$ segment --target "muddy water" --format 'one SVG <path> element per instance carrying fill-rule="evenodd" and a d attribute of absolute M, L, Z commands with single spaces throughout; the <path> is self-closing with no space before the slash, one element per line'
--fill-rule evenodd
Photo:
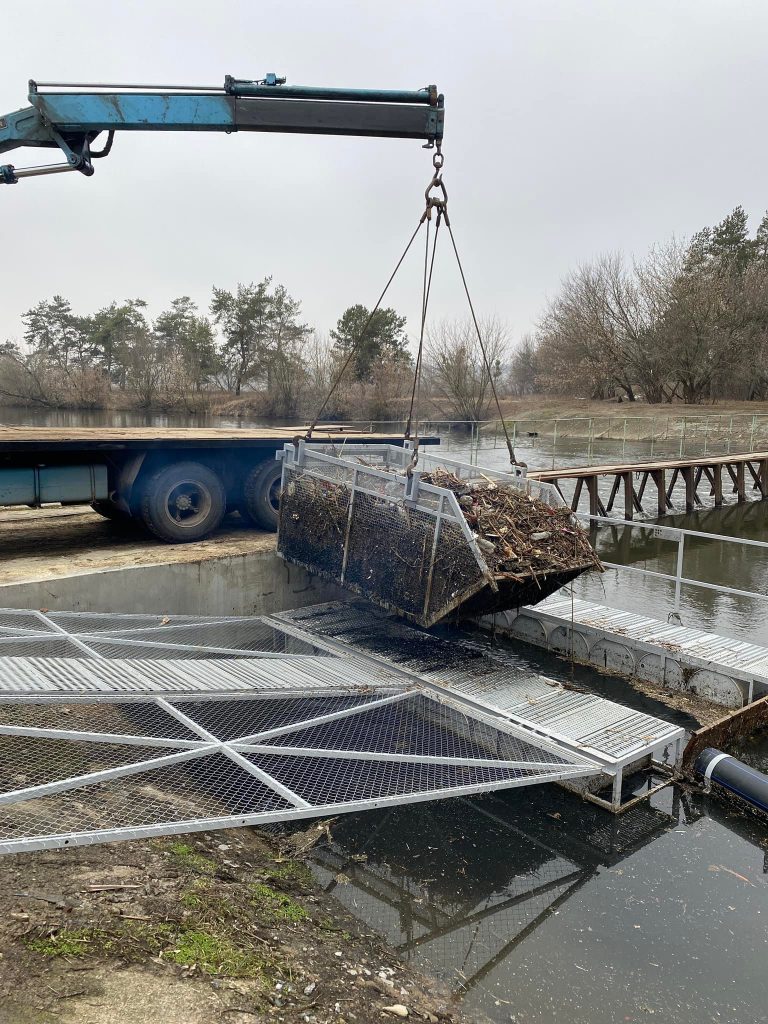
<path fill-rule="evenodd" d="M 386 936 L 399 954 L 425 970 L 438 974 L 477 1019 L 524 1024 L 614 1024 L 618 1022 L 674 1021 L 678 1024 L 757 1024 L 766 1020 L 768 981 L 764 967 L 768 918 L 768 880 L 764 829 L 729 817 L 717 804 L 669 788 L 618 820 L 551 787 L 465 801 L 449 801 L 346 819 L 335 828 L 335 845 L 316 854 L 315 873 L 351 912 Z"/>
<path fill-rule="evenodd" d="M 315 871 L 320 881 L 366 925 L 384 935 L 401 956 L 444 979 L 470 1014 L 492 1022 L 594 1024 L 667 1021 L 683 1024 L 765 1024 L 768 1020 L 768 828 L 735 815 L 709 799 L 669 787 L 618 819 L 552 786 L 509 791 L 492 797 L 414 805 L 386 813 L 372 812 L 339 819 L 331 846 L 316 851 Z M 766 604 L 686 587 L 680 612 L 685 623 L 768 643 Z M 686 575 L 768 594 L 768 560 L 754 552 L 723 543 L 690 541 Z M 624 571 L 605 575 L 594 595 L 616 605 L 665 616 L 671 597 L 669 586 Z M 606 559 L 668 572 L 677 556 L 674 545 L 632 532 L 600 532 L 600 549 Z M 702 512 L 669 522 L 722 535 L 768 540 L 764 503 Z M 576 668 L 578 685 L 694 729 L 696 722 L 614 680 Z M 143 425 L 149 420 L 131 413 L 113 417 L 55 413 L 36 418 L 39 425 Z M 549 676 L 564 678 L 571 670 L 556 658 L 518 645 L 514 656 Z M 506 452 L 499 448 L 470 453 L 467 441 L 452 443 L 453 450 L 489 467 L 504 468 Z M 768 771 L 768 740 L 758 737 L 734 752 Z M 558 465 L 586 464 L 589 453 L 581 442 L 569 442 L 569 451 L 558 445 Z M 522 453 L 531 466 L 550 467 L 552 453 L 532 438 Z M 152 418 L 154 425 L 231 425 L 228 421 Z M 594 449 L 595 461 L 618 461 L 615 442 L 604 454 Z M 31 422 L 28 411 L 14 421 L 4 408 L 0 422 Z M 649 457 L 642 445 L 628 445 L 627 455 Z M 396 992 L 391 1002 L 408 1002 L 407 996 Z"/>
<path fill-rule="evenodd" d="M 711 799 L 670 786 L 619 818 L 611 815 L 551 785 L 464 800 L 452 800 L 339 819 L 333 844 L 316 852 L 314 869 L 320 882 L 363 922 L 383 934 L 402 957 L 445 981 L 465 1008 L 482 1020 L 523 1024 L 603 1024 L 673 1020 L 678 1024 L 764 1024 L 768 1019 L 768 974 L 764 968 L 768 936 L 768 827 L 733 814 Z M 576 684 L 692 729 L 698 722 L 634 691 L 630 685 L 577 667 Z M 516 646 L 515 659 L 552 677 L 571 678 L 571 668 L 544 653 Z M 742 753 L 768 769 L 768 743 L 755 741 Z M 625 785 L 625 800 L 649 783 L 638 779 Z"/>

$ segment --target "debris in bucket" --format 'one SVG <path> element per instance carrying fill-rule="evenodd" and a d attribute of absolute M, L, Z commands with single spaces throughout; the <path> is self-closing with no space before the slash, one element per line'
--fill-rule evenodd
<path fill-rule="evenodd" d="M 474 481 L 463 480 L 448 470 L 438 468 L 420 477 L 424 482 L 454 491 L 465 518 L 474 531 L 489 568 L 496 576 L 503 574 L 520 581 L 528 574 L 554 570 L 570 570 L 589 561 L 602 572 L 602 566 L 583 529 L 574 521 L 570 511 L 564 507 L 555 507 L 512 487 L 501 485 L 490 479 Z"/>
<path fill-rule="evenodd" d="M 468 465 L 436 455 L 422 454 L 420 473 L 407 476 L 412 453 L 396 446 L 348 446 L 342 456 L 315 448 L 285 446 L 278 546 L 280 556 L 355 592 L 383 607 L 428 628 L 452 613 L 467 617 L 538 603 L 582 573 L 601 565 L 586 536 L 552 486 Z"/>

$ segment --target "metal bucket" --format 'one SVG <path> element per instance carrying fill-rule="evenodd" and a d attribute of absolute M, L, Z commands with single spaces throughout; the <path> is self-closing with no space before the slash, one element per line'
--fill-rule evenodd
<path fill-rule="evenodd" d="M 594 564 L 591 560 L 566 571 L 529 573 L 522 581 L 493 575 L 453 491 L 424 482 L 421 476 L 437 468 L 447 469 L 466 482 L 489 481 L 516 488 L 555 507 L 565 505 L 554 486 L 528 479 L 523 472 L 516 476 L 483 469 L 421 450 L 417 470 L 410 477 L 405 473 L 413 455 L 409 446 L 379 445 L 312 446 L 302 443 L 284 445 L 278 548 L 280 556 L 426 628 L 460 608 L 470 616 L 539 602 Z"/>

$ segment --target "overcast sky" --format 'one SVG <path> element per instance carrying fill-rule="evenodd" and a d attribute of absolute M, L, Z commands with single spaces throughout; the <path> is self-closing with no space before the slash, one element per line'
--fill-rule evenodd
<path fill-rule="evenodd" d="M 273 70 L 295 84 L 415 89 L 433 81 L 446 96 L 445 172 L 453 223 L 479 310 L 504 317 L 518 336 L 534 324 L 543 304 L 570 267 L 609 249 L 638 253 L 673 234 L 686 236 L 743 203 L 754 225 L 768 203 L 766 110 L 768 106 L 768 4 L 763 0 L 490 0 L 415 3 L 411 0 L 215 0 L 39 0 L 3 5 L 0 115 L 26 105 L 27 79 L 222 84 L 225 74 L 256 79 Z M 0 186 L 0 339 L 22 335 L 21 313 L 40 299 L 60 292 L 84 313 L 119 298 L 144 297 L 154 317 L 174 297 L 187 293 L 206 308 L 212 284 L 227 288 L 271 274 L 302 302 L 306 321 L 326 332 L 350 303 L 372 304 L 421 211 L 431 158 L 416 141 L 248 134 L 123 133 L 91 179 L 72 174 Z M 432 315 L 451 318 L 465 313 L 457 279 L 445 248 L 436 273 Z M 418 258 L 406 266 L 391 301 L 415 325 L 419 272 Z M 17 150 L 0 158 L 21 166 L 46 160 L 33 150 Z"/>

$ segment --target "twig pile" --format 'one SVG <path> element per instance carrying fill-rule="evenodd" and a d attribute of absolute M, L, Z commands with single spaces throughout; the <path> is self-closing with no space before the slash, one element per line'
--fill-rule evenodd
<path fill-rule="evenodd" d="M 505 577 L 516 580 L 551 572 L 562 572 L 592 566 L 602 571 L 602 566 L 583 529 L 573 519 L 569 509 L 562 507 L 556 508 L 513 487 L 500 485 L 489 479 L 484 482 L 462 480 L 448 470 L 438 468 L 421 478 L 426 483 L 451 490 L 456 494 L 465 518 L 472 529 L 489 568 L 496 577 Z"/>

